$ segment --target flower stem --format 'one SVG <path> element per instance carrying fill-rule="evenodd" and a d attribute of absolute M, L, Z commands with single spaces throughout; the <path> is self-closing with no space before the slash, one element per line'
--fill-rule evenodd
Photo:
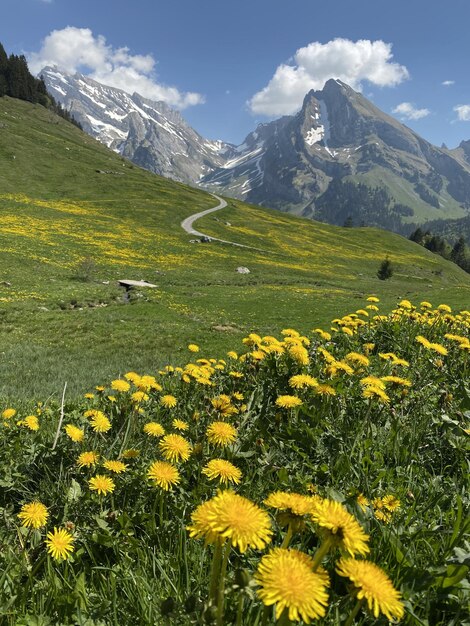
<path fill-rule="evenodd" d="M 320 566 L 323 559 L 330 549 L 333 542 L 329 536 L 328 538 L 324 539 L 314 555 L 312 567 L 313 571 L 316 571 L 319 566 Z"/>
<path fill-rule="evenodd" d="M 237 611 L 236 622 L 235 626 L 242 626 L 243 609 L 244 601 L 244 596 L 242 591 L 239 592 Z"/>
<path fill-rule="evenodd" d="M 218 542 L 215 545 L 211 568 L 211 574 L 209 594 L 209 598 L 210 604 L 215 604 L 217 596 L 217 591 L 219 579 L 219 575 L 222 555 L 223 544 Z"/>
<path fill-rule="evenodd" d="M 360 609 L 363 603 L 363 600 L 357 600 L 357 601 L 353 609 L 344 624 L 344 626 L 352 626 L 354 622 L 354 620 Z"/>
<path fill-rule="evenodd" d="M 218 589 L 217 616 L 216 626 L 223 626 L 224 603 L 225 581 L 229 555 L 231 547 L 229 542 L 225 547 L 225 551 L 223 557 L 220 574 L 220 579 Z"/>
<path fill-rule="evenodd" d="M 288 547 L 293 534 L 292 523 L 289 523 L 287 532 L 282 543 L 281 548 L 287 549 Z"/>

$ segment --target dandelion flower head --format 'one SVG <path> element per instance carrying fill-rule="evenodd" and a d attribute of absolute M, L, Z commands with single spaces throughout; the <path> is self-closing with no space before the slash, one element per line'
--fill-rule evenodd
<path fill-rule="evenodd" d="M 256 572 L 255 579 L 259 587 L 257 592 L 263 603 L 267 606 L 276 605 L 276 620 L 286 611 L 288 619 L 298 621 L 303 620 L 306 624 L 325 615 L 328 599 L 327 588 L 329 584 L 328 576 L 324 570 L 320 569 L 316 572 L 312 571 L 313 559 L 306 554 L 294 549 L 273 548 L 267 555 L 263 556 Z"/>
<path fill-rule="evenodd" d="M 54 528 L 53 532 L 48 532 L 46 541 L 47 551 L 54 559 L 59 561 L 67 559 L 74 550 L 74 538 L 67 530 L 63 529 Z"/>
<path fill-rule="evenodd" d="M 404 616 L 404 608 L 401 599 L 401 594 L 394 588 L 392 583 L 389 578 L 382 569 L 369 561 L 346 558 L 342 558 L 339 562 L 337 568 L 337 573 L 342 576 L 350 579 L 355 588 L 358 600 L 366 600 L 368 608 L 373 614 L 375 618 L 378 618 L 380 613 L 384 614 L 389 620 L 400 619 Z"/>
<path fill-rule="evenodd" d="M 46 506 L 38 501 L 33 501 L 33 502 L 25 504 L 21 507 L 20 513 L 18 513 L 18 517 L 21 521 L 22 526 L 37 529 L 46 525 L 49 514 Z"/>

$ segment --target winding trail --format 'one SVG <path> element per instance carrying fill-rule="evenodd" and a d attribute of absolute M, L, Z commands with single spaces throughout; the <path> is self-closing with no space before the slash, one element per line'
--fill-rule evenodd
<path fill-rule="evenodd" d="M 217 238 L 211 236 L 196 230 L 193 226 L 195 221 L 207 215 L 227 207 L 227 202 L 222 198 L 215 194 L 211 194 L 214 198 L 218 200 L 219 204 L 216 206 L 194 214 L 184 219 L 181 223 L 181 227 L 189 234 L 197 237 L 206 238 L 210 241 L 214 241 L 239 247 L 264 252 L 269 252 L 269 251 L 243 244 Z"/>

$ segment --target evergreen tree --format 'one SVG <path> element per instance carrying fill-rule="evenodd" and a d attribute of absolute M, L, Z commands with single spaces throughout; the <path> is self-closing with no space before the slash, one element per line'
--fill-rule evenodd
<path fill-rule="evenodd" d="M 386 280 L 390 278 L 393 274 L 393 267 L 391 262 L 389 258 L 387 256 L 382 262 L 377 272 L 377 275 L 380 280 Z"/>
<path fill-rule="evenodd" d="M 450 254 L 450 258 L 453 262 L 462 267 L 466 264 L 466 245 L 465 240 L 462 235 L 457 241 L 454 246 Z"/>
<path fill-rule="evenodd" d="M 410 240 L 421 245 L 423 245 L 424 239 L 424 234 L 421 228 L 419 226 L 417 229 L 410 234 L 409 239 Z"/>
<path fill-rule="evenodd" d="M 0 97 L 6 95 L 8 86 L 7 81 L 6 75 L 8 66 L 8 57 L 1 43 L 0 44 Z"/>

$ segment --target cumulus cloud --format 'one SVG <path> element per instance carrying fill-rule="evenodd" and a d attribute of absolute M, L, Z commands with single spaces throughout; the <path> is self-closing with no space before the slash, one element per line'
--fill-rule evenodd
<path fill-rule="evenodd" d="M 403 102 L 393 109 L 392 112 L 396 114 L 403 119 L 410 120 L 417 120 L 425 117 L 430 114 L 430 110 L 426 108 L 417 109 L 412 103 L 407 102 Z"/>
<path fill-rule="evenodd" d="M 459 121 L 470 121 L 470 104 L 466 104 L 468 105 L 459 105 L 455 106 L 453 110 L 457 112 L 457 116 Z"/>
<path fill-rule="evenodd" d="M 455 81 L 453 80 L 446 80 L 441 83 L 444 86 L 450 86 L 455 84 Z"/>
<path fill-rule="evenodd" d="M 182 92 L 175 87 L 161 84 L 156 80 L 155 69 L 156 62 L 152 55 L 133 55 L 127 47 L 113 48 L 102 35 L 95 36 L 90 29 L 69 26 L 61 30 L 54 30 L 43 40 L 41 50 L 28 55 L 30 70 L 36 73 L 46 66 L 56 66 L 70 73 L 81 72 L 98 82 L 124 90 L 130 93 L 137 92 L 143 96 L 155 100 L 161 100 L 180 109 L 205 102 L 201 94 L 190 92 Z"/>
<path fill-rule="evenodd" d="M 378 86 L 395 86 L 410 77 L 406 67 L 392 61 L 392 45 L 381 41 L 359 40 L 355 42 L 347 39 L 337 38 L 324 44 L 315 42 L 297 50 L 293 58 L 292 64 L 280 64 L 266 87 L 254 95 L 247 104 L 253 113 L 271 116 L 295 113 L 301 106 L 304 96 L 311 89 L 322 89 L 326 81 L 331 78 L 339 79 L 357 90 L 361 90 L 363 80 Z"/>

